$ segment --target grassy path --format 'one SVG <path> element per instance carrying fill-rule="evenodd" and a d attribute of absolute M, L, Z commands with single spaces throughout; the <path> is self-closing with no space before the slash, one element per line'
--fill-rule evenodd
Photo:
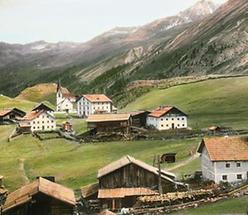
<path fill-rule="evenodd" d="M 26 159 L 21 159 L 23 158 L 19 159 L 19 169 L 21 173 L 24 183 L 24 184 L 28 184 L 30 181 L 28 177 L 27 176 L 25 169 L 25 162 L 24 164 L 25 160 Z"/>

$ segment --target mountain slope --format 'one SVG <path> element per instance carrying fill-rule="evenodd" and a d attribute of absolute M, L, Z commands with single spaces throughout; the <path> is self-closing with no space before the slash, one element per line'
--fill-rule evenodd
<path fill-rule="evenodd" d="M 128 63 L 136 63 L 137 59 L 132 60 L 133 50 L 142 49 L 147 53 L 140 57 L 148 56 L 159 47 L 161 43 L 165 43 L 170 40 L 190 26 L 193 22 L 201 20 L 208 14 L 213 12 L 216 6 L 206 0 L 202 0 L 191 8 L 175 16 L 164 18 L 140 27 L 121 28 L 121 27 L 113 29 L 97 37 L 86 43 L 58 43 L 54 44 L 41 41 L 24 45 L 0 43 L 0 70 L 2 78 L 0 81 L 0 92 L 10 95 L 15 95 L 21 90 L 38 83 L 53 82 L 60 78 L 62 79 L 62 83 L 73 89 L 80 83 L 87 82 L 96 78 L 100 75 L 113 68 Z M 123 55 L 129 55 L 123 59 Z M 126 62 L 125 58 L 129 58 Z M 102 62 L 104 66 L 100 65 Z"/>
<path fill-rule="evenodd" d="M 195 24 L 179 35 L 168 44 L 163 47 L 159 55 L 152 59 L 153 62 L 144 60 L 145 61 L 144 65 L 140 70 L 137 78 L 141 78 L 159 77 L 163 77 L 193 74 L 205 74 L 216 73 L 221 74 L 236 73 L 248 73 L 248 33 L 248 2 L 245 0 L 230 0 L 229 2 L 221 7 L 212 15 L 199 23 Z"/>

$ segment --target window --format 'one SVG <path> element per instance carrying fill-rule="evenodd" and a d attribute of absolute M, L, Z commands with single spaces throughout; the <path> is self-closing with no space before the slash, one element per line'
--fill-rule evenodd
<path fill-rule="evenodd" d="M 242 174 L 237 174 L 237 179 L 242 180 Z"/>
<path fill-rule="evenodd" d="M 49 129 L 49 126 L 47 126 L 47 129 Z"/>
<path fill-rule="evenodd" d="M 168 123 L 166 126 L 169 127 Z"/>
<path fill-rule="evenodd" d="M 177 120 L 180 120 L 180 118 L 177 118 Z"/>
<path fill-rule="evenodd" d="M 35 121 L 33 121 L 33 124 L 35 124 Z"/>
<path fill-rule="evenodd" d="M 172 118 L 172 121 L 174 121 L 174 118 Z"/>
<path fill-rule="evenodd" d="M 168 118 L 166 118 L 166 121 L 168 121 Z"/>
<path fill-rule="evenodd" d="M 226 163 L 226 168 L 230 168 L 230 163 Z"/>
<path fill-rule="evenodd" d="M 222 175 L 222 180 L 225 181 L 227 180 L 227 175 Z"/>
<path fill-rule="evenodd" d="M 241 163 L 236 163 L 236 167 L 241 167 Z"/>
<path fill-rule="evenodd" d="M 35 127 L 32 128 L 35 129 Z"/>
<path fill-rule="evenodd" d="M 182 124 L 183 128 L 185 125 L 186 124 Z"/>
<path fill-rule="evenodd" d="M 163 121 L 163 118 L 161 118 L 161 121 Z"/>
<path fill-rule="evenodd" d="M 164 127 L 163 123 L 161 126 L 162 127 Z"/>
<path fill-rule="evenodd" d="M 180 124 L 176 125 L 179 127 L 180 127 Z"/>
<path fill-rule="evenodd" d="M 184 120 L 184 118 L 181 119 Z"/>

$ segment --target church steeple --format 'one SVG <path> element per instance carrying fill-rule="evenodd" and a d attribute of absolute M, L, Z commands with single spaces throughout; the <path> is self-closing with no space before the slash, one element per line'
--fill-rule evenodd
<path fill-rule="evenodd" d="M 57 93 L 62 90 L 61 84 L 60 80 L 58 80 L 57 85 Z"/>

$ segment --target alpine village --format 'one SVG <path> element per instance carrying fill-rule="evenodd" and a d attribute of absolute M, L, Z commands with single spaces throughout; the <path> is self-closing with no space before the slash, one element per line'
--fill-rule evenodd
<path fill-rule="evenodd" d="M 92 52 L 86 50 L 85 62 L 72 67 L 61 64 L 57 70 L 43 63 L 44 56 L 51 48 L 54 55 L 47 55 L 45 59 L 58 62 L 60 52 L 74 56 L 71 48 L 64 47 L 57 53 L 57 47 L 38 41 L 39 51 L 19 57 L 26 63 L 18 65 L 19 61 L 10 61 L 4 67 L 0 58 L 1 80 L 0 85 L 0 191 L 0 215 L 101 215 L 128 214 L 133 215 L 150 214 L 248 214 L 248 42 L 248 0 L 230 0 L 222 5 L 214 6 L 212 1 L 200 0 L 197 4 L 178 15 L 159 20 L 141 27 L 136 28 L 115 37 L 122 29 L 116 29 L 103 34 L 89 42 L 92 48 L 104 53 L 94 53 L 94 65 Z M 38 69 L 44 78 L 27 81 L 21 79 L 22 85 L 14 81 L 20 75 L 13 72 L 16 65 L 19 73 L 31 63 L 31 56 L 35 56 L 35 62 L 40 61 Z M 0 44 L 0 57 L 14 54 L 10 44 Z M 72 49 L 79 55 L 80 46 Z M 124 48 L 119 45 L 125 43 L 129 44 Z M 49 76 L 48 70 L 56 75 Z M 211 10 L 206 12 L 206 8 L 212 6 Z M 44 45 L 47 51 L 40 51 Z M 106 51 L 112 49 L 113 53 Z M 109 56 L 103 59 L 103 55 Z"/>

